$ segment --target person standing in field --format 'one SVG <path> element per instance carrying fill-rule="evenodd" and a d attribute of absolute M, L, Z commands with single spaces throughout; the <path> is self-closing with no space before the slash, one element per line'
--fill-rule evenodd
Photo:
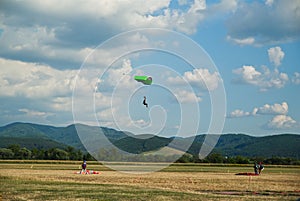
<path fill-rule="evenodd" d="M 259 174 L 258 171 L 259 167 L 257 163 L 255 162 L 253 167 L 254 169 L 255 174 Z"/>
<path fill-rule="evenodd" d="M 82 173 L 86 174 L 86 170 L 87 166 L 86 161 L 84 160 L 81 166 L 82 170 L 81 168 L 80 174 L 84 174 Z"/>
<path fill-rule="evenodd" d="M 258 169 L 259 173 L 260 174 L 264 168 L 263 163 L 262 165 L 262 161 L 261 163 L 260 161 Z"/>

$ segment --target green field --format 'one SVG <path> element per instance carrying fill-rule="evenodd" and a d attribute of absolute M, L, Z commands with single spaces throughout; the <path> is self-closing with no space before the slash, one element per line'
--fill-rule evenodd
<path fill-rule="evenodd" d="M 88 169 L 100 171 L 100 175 L 83 175 L 73 174 L 80 169 L 80 161 L 0 161 L 0 166 L 1 196 L 2 200 L 297 200 L 300 196 L 300 166 L 266 166 L 264 172 L 259 176 L 238 176 L 234 173 L 243 172 L 252 172 L 252 165 L 194 164 L 175 164 L 166 168 L 159 172 L 140 174 L 133 174 L 114 171 L 96 162 L 88 162 Z M 134 167 L 140 167 L 141 171 L 146 163 L 116 163 L 113 165 L 125 167 L 129 171 Z"/>

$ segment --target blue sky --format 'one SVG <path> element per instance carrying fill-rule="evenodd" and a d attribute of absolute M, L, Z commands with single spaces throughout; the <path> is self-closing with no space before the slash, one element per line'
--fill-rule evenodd
<path fill-rule="evenodd" d="M 244 133 L 256 136 L 269 135 L 281 133 L 300 133 L 300 56 L 300 0 L 265 0 L 256 1 L 222 0 L 206 1 L 202 0 L 120 1 L 102 1 L 94 0 L 83 2 L 50 0 L 42 1 L 5 1 L 0 2 L 0 126 L 17 121 L 64 126 L 76 122 L 111 127 L 136 133 L 151 133 L 161 135 L 175 135 L 177 131 L 184 135 L 213 131 L 225 133 Z M 152 75 L 153 85 L 145 86 L 132 80 L 135 74 Z M 150 108 L 146 108 L 140 103 L 146 94 Z M 200 46 L 202 50 L 192 46 L 191 40 Z M 170 54 L 173 50 L 178 52 L 182 57 Z M 123 55 L 127 50 L 140 50 Z M 152 46 L 152 50 L 138 49 Z M 194 66 L 185 59 L 196 62 Z M 212 110 L 217 111 L 216 116 L 212 116 Z"/>

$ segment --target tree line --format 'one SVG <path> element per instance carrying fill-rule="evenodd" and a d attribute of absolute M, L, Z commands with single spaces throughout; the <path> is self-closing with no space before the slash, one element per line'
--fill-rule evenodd
<path fill-rule="evenodd" d="M 0 159 L 19 159 L 24 160 L 28 159 L 41 160 L 94 160 L 92 156 L 88 153 L 84 154 L 81 150 L 77 150 L 73 147 L 69 146 L 63 149 L 57 148 L 51 148 L 46 150 L 44 149 L 40 149 L 34 148 L 30 150 L 25 147 L 21 147 L 17 144 L 12 144 L 14 145 L 10 145 L 6 148 L 0 148 Z"/>
<path fill-rule="evenodd" d="M 177 160 L 177 162 L 186 163 L 214 163 L 235 164 L 250 164 L 262 162 L 262 163 L 272 165 L 300 165 L 300 160 L 295 158 L 285 157 L 274 156 L 270 157 L 260 157 L 262 156 L 257 157 L 253 157 L 239 156 L 241 155 L 235 156 L 224 156 L 220 153 L 212 153 L 207 156 L 207 157 L 203 159 L 199 159 L 198 156 L 188 155 L 190 154 L 184 154 L 181 158 Z"/>
<path fill-rule="evenodd" d="M 98 160 L 109 161 L 121 161 L 128 162 L 132 161 L 137 162 L 167 162 L 188 163 L 214 163 L 237 164 L 250 164 L 256 162 L 263 162 L 264 164 L 285 165 L 300 165 L 300 160 L 295 158 L 282 157 L 274 156 L 269 158 L 265 157 L 257 157 L 235 156 L 223 156 L 221 153 L 213 152 L 203 159 L 199 159 L 199 157 L 195 155 L 187 154 L 181 155 L 183 156 L 173 155 L 164 156 L 162 155 L 140 154 L 130 155 L 122 153 L 116 149 L 109 150 L 101 149 L 96 155 Z M 0 159 L 19 159 L 24 160 L 28 159 L 39 160 L 95 160 L 93 156 L 89 153 L 85 153 L 70 146 L 63 149 L 57 148 L 51 148 L 46 150 L 34 148 L 30 150 L 25 147 L 20 148 L 20 145 L 14 144 L 9 146 L 6 148 L 0 148 Z"/>
<path fill-rule="evenodd" d="M 112 161 L 135 162 L 167 162 L 188 163 L 214 163 L 237 164 L 250 164 L 262 162 L 265 164 L 284 165 L 300 165 L 300 160 L 295 158 L 282 157 L 274 156 L 269 158 L 267 157 L 257 157 L 235 156 L 225 156 L 217 152 L 213 152 L 203 159 L 199 159 L 198 155 L 194 155 L 187 153 L 180 156 L 175 154 L 173 155 L 161 155 L 155 154 L 157 155 L 151 154 L 128 154 L 123 152 L 115 148 L 109 150 L 105 149 L 100 149 L 97 154 L 97 159 L 105 161 Z"/>

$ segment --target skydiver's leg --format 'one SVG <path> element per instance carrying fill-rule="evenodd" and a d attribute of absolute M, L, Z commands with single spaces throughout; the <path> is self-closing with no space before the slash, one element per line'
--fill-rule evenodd
<path fill-rule="evenodd" d="M 145 105 L 148 109 L 148 104 L 146 102 L 146 96 L 144 96 L 143 105 Z"/>
<path fill-rule="evenodd" d="M 146 103 L 146 99 L 144 99 L 143 104 L 144 105 L 147 107 L 148 107 L 148 104 Z"/>

